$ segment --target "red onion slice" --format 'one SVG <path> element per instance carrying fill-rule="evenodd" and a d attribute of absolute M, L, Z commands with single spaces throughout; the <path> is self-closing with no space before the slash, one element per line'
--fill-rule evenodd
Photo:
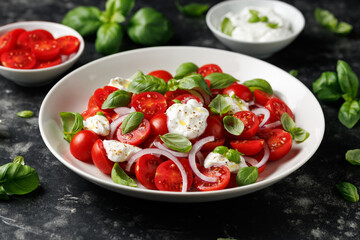
<path fill-rule="evenodd" d="M 179 160 L 174 156 L 168 152 L 164 150 L 153 148 L 147 148 L 142 150 L 141 150 L 133 155 L 132 155 L 128 161 L 126 168 L 126 171 L 130 171 L 132 164 L 137 161 L 137 159 L 144 155 L 149 154 L 157 154 L 166 156 L 168 158 L 173 161 L 175 165 L 179 168 L 182 177 L 183 183 L 182 188 L 182 192 L 186 192 L 188 187 L 188 181 L 186 172 L 183 166 Z"/>
<path fill-rule="evenodd" d="M 202 104 L 204 104 L 204 99 L 200 93 L 195 90 L 187 90 L 189 93 L 196 96 L 201 100 Z"/>
<path fill-rule="evenodd" d="M 204 181 L 209 182 L 216 182 L 217 180 L 217 178 L 211 177 L 209 177 L 201 173 L 198 169 L 196 165 L 196 153 L 199 152 L 203 145 L 207 143 L 215 140 L 215 138 L 214 136 L 210 136 L 201 139 L 193 145 L 192 149 L 190 150 L 189 157 L 189 162 L 194 174 Z"/>
<path fill-rule="evenodd" d="M 198 151 L 196 154 L 196 156 L 200 164 L 203 165 L 204 163 L 205 158 L 201 152 L 202 151 Z"/>
<path fill-rule="evenodd" d="M 262 114 L 263 116 L 264 114 L 264 118 L 263 120 L 259 125 L 260 128 L 268 121 L 270 117 L 270 113 L 269 110 L 263 107 L 261 108 L 257 108 L 252 110 L 253 113 L 258 116 Z"/>
<path fill-rule="evenodd" d="M 135 110 L 134 108 L 122 107 L 118 107 L 113 109 L 115 113 L 116 113 L 121 116 L 134 112 Z"/>
<path fill-rule="evenodd" d="M 127 114 L 125 115 L 124 115 L 120 117 L 119 117 L 111 122 L 110 127 L 110 131 L 108 136 L 107 139 L 113 139 L 113 138 L 115 131 L 117 128 L 122 122 L 128 114 Z"/>
<path fill-rule="evenodd" d="M 281 121 L 276 121 L 271 123 L 270 123 L 263 126 L 262 129 L 274 128 L 282 125 Z"/>
<path fill-rule="evenodd" d="M 243 157 L 247 163 L 251 165 L 252 166 L 254 166 L 258 164 L 258 161 L 255 159 L 251 157 L 245 156 L 243 156 Z"/>
<path fill-rule="evenodd" d="M 209 95 L 204 89 L 200 88 L 196 88 L 196 92 L 197 90 L 202 96 L 204 100 L 204 104 L 207 105 L 211 102 L 211 99 Z"/>
<path fill-rule="evenodd" d="M 154 141 L 154 146 L 155 146 L 160 149 L 168 152 L 174 156 L 177 157 L 186 157 L 184 158 L 188 157 L 189 153 L 185 152 L 180 152 L 174 151 L 168 148 L 168 147 L 161 143 L 156 141 L 155 143 Z"/>
<path fill-rule="evenodd" d="M 262 167 L 265 163 L 269 160 L 270 150 L 266 142 L 264 144 L 264 154 L 261 160 L 259 161 L 251 157 L 245 156 L 243 156 L 246 162 L 253 166 L 254 166 L 258 168 Z"/>

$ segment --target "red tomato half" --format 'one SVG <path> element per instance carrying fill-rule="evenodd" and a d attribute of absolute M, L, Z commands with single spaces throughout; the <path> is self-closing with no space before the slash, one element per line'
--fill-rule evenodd
<path fill-rule="evenodd" d="M 169 105 L 167 106 L 170 106 L 174 104 L 175 102 L 173 100 L 179 100 L 182 104 L 186 104 L 189 100 L 193 99 L 202 104 L 202 103 L 199 97 L 196 96 L 192 94 L 184 94 L 180 95 L 175 98 L 167 104 Z"/>
<path fill-rule="evenodd" d="M 165 98 L 162 94 L 155 92 L 142 92 L 144 93 L 137 94 L 132 97 L 131 107 L 135 107 L 136 111 L 144 113 L 145 118 L 149 120 L 154 116 L 161 113 L 165 113 L 165 112 L 167 108 L 167 103 Z"/>
<path fill-rule="evenodd" d="M 60 45 L 54 40 L 41 40 L 43 41 L 38 41 L 32 44 L 31 49 L 32 51 L 35 55 L 37 60 L 43 61 L 47 61 L 53 59 L 58 56 L 59 56 L 60 50 Z"/>
<path fill-rule="evenodd" d="M 271 131 L 271 135 L 266 141 L 270 149 L 270 155 L 269 160 L 272 161 L 278 160 L 285 156 L 290 150 L 292 146 L 292 140 L 291 135 L 287 132 L 281 129 L 274 129 Z"/>
<path fill-rule="evenodd" d="M 222 165 L 224 166 L 219 166 L 215 167 L 213 166 L 209 168 L 203 168 L 205 167 L 200 168 L 200 172 L 207 176 L 212 177 L 216 177 L 218 180 L 215 182 L 206 182 L 200 179 L 199 177 L 195 176 L 194 181 L 194 186 L 200 191 L 213 191 L 223 189 L 229 184 L 231 174 L 229 169 L 226 166 Z"/>
<path fill-rule="evenodd" d="M 247 102 L 253 99 L 253 96 L 251 90 L 246 86 L 235 82 L 223 90 L 223 94 L 229 95 L 230 96 L 234 94 L 241 99 Z"/>
<path fill-rule="evenodd" d="M 242 111 L 235 113 L 234 116 L 242 121 L 244 125 L 244 129 L 240 136 L 235 136 L 236 139 L 248 139 L 254 136 L 258 130 L 259 128 L 259 120 L 257 116 L 253 113 L 250 111 Z"/>
<path fill-rule="evenodd" d="M 137 160 L 135 170 L 135 174 L 138 181 L 145 187 L 149 189 L 153 189 L 155 190 L 158 188 L 156 188 L 154 180 L 157 167 L 163 162 L 161 159 L 155 156 L 150 154 L 147 154 L 142 156 Z"/>
<path fill-rule="evenodd" d="M 51 33 L 45 30 L 41 29 L 35 29 L 37 30 L 27 31 L 20 34 L 17 40 L 18 45 L 22 46 L 20 47 L 30 48 L 35 42 L 45 40 L 54 40 L 54 38 Z"/>
<path fill-rule="evenodd" d="M 80 44 L 80 43 L 79 39 L 74 36 L 66 35 L 68 36 L 63 36 L 56 39 L 56 40 L 60 46 L 60 54 L 63 55 L 69 55 L 73 53 L 78 51 Z"/>
<path fill-rule="evenodd" d="M 204 133 L 199 137 L 191 141 L 194 143 L 200 139 L 210 136 L 214 136 L 215 137 L 215 141 L 207 143 L 201 148 L 201 151 L 205 151 L 207 152 L 212 151 L 215 147 L 223 145 L 225 141 L 224 134 L 224 128 L 221 122 L 216 118 L 210 115 L 207 119 L 207 126 Z"/>
<path fill-rule="evenodd" d="M 171 104 L 172 100 L 176 98 L 178 96 L 184 94 L 189 94 L 189 91 L 180 89 L 178 89 L 174 91 L 170 91 L 166 92 L 164 96 L 166 100 L 168 105 Z"/>
<path fill-rule="evenodd" d="M 62 63 L 62 58 L 59 56 L 55 58 L 47 61 L 37 61 L 36 65 L 33 67 L 36 69 L 45 68 L 54 66 L 58 65 Z"/>
<path fill-rule="evenodd" d="M 106 151 L 103 145 L 103 143 L 101 139 L 98 139 L 93 145 L 91 151 L 91 155 L 94 165 L 102 172 L 106 174 L 111 175 L 112 167 L 113 169 L 114 162 L 110 161 L 107 156 Z"/>
<path fill-rule="evenodd" d="M 159 165 L 156 171 L 155 176 L 155 186 L 161 191 L 173 191 L 180 192 L 182 189 L 182 185 L 183 183 L 181 173 L 178 167 L 171 160 L 167 160 Z M 188 159 L 182 159 L 184 158 L 178 160 L 182 163 L 182 164 L 186 172 L 188 181 L 188 189 L 190 188 L 193 182 L 193 176 L 192 171 L 189 164 Z"/>
<path fill-rule="evenodd" d="M 8 51 L 1 54 L 1 64 L 6 67 L 20 69 L 30 69 L 34 67 L 36 63 L 36 59 L 34 54 L 31 52 L 25 49 L 14 49 L 9 51 Z"/>
<path fill-rule="evenodd" d="M 202 75 L 204 78 L 209 75 L 216 72 L 222 73 L 223 72 L 221 68 L 218 65 L 214 64 L 207 64 L 205 65 L 204 65 L 197 70 L 197 73 Z"/>
<path fill-rule="evenodd" d="M 282 115 L 286 112 L 295 122 L 295 118 L 294 115 L 291 110 L 281 99 L 275 98 L 270 98 L 272 99 L 268 100 L 265 106 L 270 112 L 270 116 L 269 121 L 272 122 L 276 121 L 281 119 Z"/>
<path fill-rule="evenodd" d="M 100 110 L 104 102 L 107 98 L 109 94 L 119 89 L 115 88 L 117 87 L 106 86 L 103 88 L 99 88 L 94 92 L 93 96 L 93 100 L 96 105 Z M 91 97 L 88 104 L 89 105 L 90 103 Z"/>
<path fill-rule="evenodd" d="M 89 130 L 83 130 L 74 135 L 70 143 L 70 151 L 73 156 L 79 160 L 90 163 L 92 162 L 91 150 L 93 145 L 99 138 L 97 134 Z"/>
<path fill-rule="evenodd" d="M 168 72 L 164 70 L 155 70 L 157 71 L 153 71 L 148 74 L 149 75 L 159 78 L 160 78 L 167 82 L 174 77 Z"/>
<path fill-rule="evenodd" d="M 235 140 L 230 142 L 232 148 L 237 149 L 237 150 L 245 155 L 254 155 L 261 151 L 263 148 L 265 141 L 264 139 L 254 139 L 250 140 Z"/>
<path fill-rule="evenodd" d="M 256 90 L 255 88 L 254 93 L 255 102 L 263 106 L 265 106 L 268 101 L 269 100 L 273 97 L 273 96 L 261 90 L 257 89 Z"/>
<path fill-rule="evenodd" d="M 260 152 L 255 155 L 249 157 L 255 158 L 254 159 L 258 162 L 262 159 L 264 154 L 264 150 L 262 149 Z M 259 168 L 258 167 L 258 172 L 261 173 L 265 170 L 266 166 L 266 162 L 264 165 Z M 247 163 L 248 166 L 252 166 L 251 164 Z"/>
<path fill-rule="evenodd" d="M 150 124 L 148 120 L 147 119 L 143 119 L 139 126 L 132 131 L 126 134 L 122 134 L 121 127 L 121 123 L 119 126 L 116 131 L 116 138 L 121 142 L 137 146 L 138 145 L 139 145 L 147 139 L 150 133 Z"/>
<path fill-rule="evenodd" d="M 15 29 L 11 31 L 0 37 L 0 55 L 4 52 L 11 50 L 15 48 L 17 43 L 17 39 L 20 34 L 26 31 L 23 29 Z"/>
<path fill-rule="evenodd" d="M 153 135 L 163 135 L 169 132 L 167 126 L 167 116 L 165 113 L 161 113 L 154 116 L 150 119 L 150 125 L 151 131 L 149 132 Z"/>

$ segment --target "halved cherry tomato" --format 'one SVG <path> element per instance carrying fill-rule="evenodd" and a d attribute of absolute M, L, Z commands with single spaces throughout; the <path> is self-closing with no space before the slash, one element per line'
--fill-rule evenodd
<path fill-rule="evenodd" d="M 203 167 L 199 169 L 201 173 L 202 173 L 207 176 L 212 177 L 216 177 L 218 181 L 214 182 L 206 182 L 199 178 L 199 177 L 195 176 L 194 181 L 194 186 L 200 191 L 211 191 L 223 189 L 229 184 L 231 174 L 229 168 L 223 165 L 221 166 L 213 166 L 209 168 L 205 168 Z"/>
<path fill-rule="evenodd" d="M 153 71 L 148 74 L 149 75 L 151 75 L 155 77 L 160 78 L 167 82 L 174 77 L 168 72 L 164 70 L 155 70 L 157 71 Z"/>
<path fill-rule="evenodd" d="M 199 97 L 196 96 L 192 94 L 184 94 L 180 95 L 175 98 L 168 104 L 168 107 L 174 104 L 175 102 L 173 100 L 179 100 L 182 104 L 186 104 L 190 99 L 193 99 L 202 104 L 202 102 Z"/>
<path fill-rule="evenodd" d="M 283 130 L 279 129 L 273 129 L 271 132 L 270 136 L 266 141 L 270 149 L 270 155 L 269 160 L 272 161 L 278 160 L 283 157 L 290 151 L 292 144 L 292 140 L 291 135 L 287 132 Z"/>
<path fill-rule="evenodd" d="M 1 54 L 1 64 L 6 67 L 12 68 L 23 69 L 30 69 L 34 67 L 36 63 L 36 59 L 34 54 L 28 50 L 24 49 L 15 49 L 8 51 Z"/>
<path fill-rule="evenodd" d="M 144 113 L 144 117 L 149 120 L 154 116 L 161 113 L 165 113 L 165 112 L 167 108 L 167 103 L 165 98 L 162 94 L 155 92 L 142 92 L 144 93 L 137 94 L 132 97 L 132 99 L 131 106 L 135 108 L 135 110 Z"/>
<path fill-rule="evenodd" d="M 265 106 L 268 100 L 269 100 L 274 97 L 273 96 L 259 89 L 255 89 L 254 92 L 254 94 L 255 102 L 263 106 Z"/>
<path fill-rule="evenodd" d="M 37 60 L 43 61 L 47 61 L 59 56 L 60 50 L 60 45 L 54 40 L 43 40 L 35 42 L 34 42 L 31 47 L 32 52 L 35 54 Z"/>
<path fill-rule="evenodd" d="M 156 171 L 158 166 L 163 162 L 160 158 L 150 154 L 147 154 L 142 156 L 137 160 L 135 170 L 135 174 L 138 181 L 145 187 L 149 189 L 153 189 L 155 190 L 158 188 L 156 188 L 154 180 Z"/>
<path fill-rule="evenodd" d="M 258 162 L 262 159 L 264 154 L 264 150 L 262 149 L 260 152 L 252 156 L 249 156 L 253 158 Z M 265 170 L 266 166 L 266 162 L 264 165 L 259 168 L 258 169 L 258 173 L 262 173 Z M 250 163 L 246 162 L 248 166 L 253 166 Z"/>
<path fill-rule="evenodd" d="M 79 160 L 90 163 L 92 162 L 91 150 L 93 145 L 99 138 L 97 134 L 89 130 L 83 130 L 74 135 L 70 143 L 70 151 L 73 156 Z"/>
<path fill-rule="evenodd" d="M 36 65 L 33 67 L 36 69 L 45 68 L 54 66 L 58 65 L 62 63 L 62 58 L 59 56 L 55 58 L 50 60 L 44 61 L 37 61 Z"/>
<path fill-rule="evenodd" d="M 172 100 L 176 98 L 178 96 L 184 94 L 189 94 L 189 91 L 180 89 L 178 89 L 174 91 L 170 91 L 166 92 L 164 96 L 166 100 L 168 105 L 172 102 Z"/>
<path fill-rule="evenodd" d="M 150 119 L 150 125 L 151 131 L 149 132 L 153 135 L 163 135 L 169 132 L 167 126 L 167 116 L 165 113 L 161 113 L 154 116 Z"/>
<path fill-rule="evenodd" d="M 258 130 L 259 128 L 259 120 L 258 118 L 253 112 L 249 111 L 242 111 L 235 113 L 234 116 L 242 121 L 244 125 L 244 129 L 242 133 L 238 136 L 235 136 L 236 139 L 248 139 L 254 136 Z"/>
<path fill-rule="evenodd" d="M 155 179 L 155 186 L 161 191 L 175 191 L 180 192 L 182 189 L 182 185 L 183 183 L 181 173 L 178 167 L 171 160 L 167 160 L 167 161 L 161 163 L 158 167 L 156 171 L 154 181 Z M 190 188 L 193 182 L 193 176 L 192 171 L 189 164 L 188 159 L 181 158 L 179 160 L 183 166 L 185 170 L 187 175 L 188 185 L 188 189 Z"/>
<path fill-rule="evenodd" d="M 190 140 L 194 143 L 200 139 L 210 136 L 214 136 L 215 137 L 215 141 L 207 143 L 200 149 L 203 151 L 212 151 L 215 147 L 223 145 L 225 141 L 224 136 L 224 128 L 221 122 L 216 118 L 210 115 L 207 119 L 207 126 L 203 134 L 197 138 L 192 140 Z"/>
<path fill-rule="evenodd" d="M 197 71 L 197 73 L 202 75 L 204 78 L 209 75 L 216 72 L 221 73 L 223 72 L 221 68 L 218 65 L 214 64 L 208 64 L 201 66 Z"/>
<path fill-rule="evenodd" d="M 46 30 L 40 29 L 34 29 L 36 30 L 28 31 L 24 32 L 20 34 L 17 40 L 18 45 L 25 48 L 30 48 L 35 42 L 45 40 L 54 40 L 54 38 L 52 34 Z"/>
<path fill-rule="evenodd" d="M 110 86 L 106 86 L 103 88 L 99 88 L 94 92 L 93 96 L 93 100 L 100 110 L 104 102 L 107 98 L 109 94 L 117 90 L 119 90 L 115 87 Z"/>
<path fill-rule="evenodd" d="M 247 102 L 253 99 L 253 96 L 251 90 L 246 86 L 235 82 L 223 90 L 223 94 L 229 95 L 230 96 L 234 94 L 241 99 Z"/>
<path fill-rule="evenodd" d="M 276 121 L 281 119 L 282 115 L 286 112 L 295 122 L 295 118 L 294 115 L 291 110 L 281 99 L 277 98 L 272 98 L 266 103 L 265 108 L 267 108 L 270 112 L 270 116 L 269 121 L 272 122 Z"/>
<path fill-rule="evenodd" d="M 155 147 L 154 143 L 157 142 L 163 143 L 163 142 L 159 136 L 157 135 L 151 135 L 141 144 L 141 148 L 155 148 Z"/>
<path fill-rule="evenodd" d="M 26 31 L 23 29 L 15 29 L 11 31 L 0 37 L 0 55 L 4 52 L 11 50 L 15 48 L 17 44 L 17 39 L 20 34 Z"/>
<path fill-rule="evenodd" d="M 78 51 L 80 44 L 80 43 L 79 39 L 74 36 L 68 35 L 67 36 L 63 36 L 56 39 L 60 46 L 60 54 L 65 55 L 69 55 L 73 53 Z"/>
<path fill-rule="evenodd" d="M 230 142 L 232 148 L 237 149 L 237 150 L 245 155 L 254 155 L 261 151 L 263 148 L 265 141 L 264 139 L 253 139 L 249 140 L 234 140 Z"/>
<path fill-rule="evenodd" d="M 121 123 L 119 126 L 116 131 L 116 138 L 121 142 L 137 146 L 138 145 L 139 145 L 147 139 L 150 133 L 150 124 L 148 120 L 147 119 L 143 119 L 139 126 L 132 131 L 126 134 L 122 134 L 121 125 Z"/>
<path fill-rule="evenodd" d="M 91 151 L 91 155 L 94 165 L 102 172 L 106 174 L 110 175 L 114 164 L 114 162 L 110 161 L 107 156 L 106 151 L 103 145 L 103 143 L 101 139 L 98 139 L 93 145 Z"/>

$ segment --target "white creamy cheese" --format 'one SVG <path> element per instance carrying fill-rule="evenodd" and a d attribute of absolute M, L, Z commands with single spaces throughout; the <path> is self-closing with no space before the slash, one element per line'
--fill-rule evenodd
<path fill-rule="evenodd" d="M 232 33 L 232 37 L 238 40 L 253 42 L 265 42 L 277 40 L 282 39 L 290 35 L 291 35 L 291 30 L 290 23 L 286 20 L 281 17 L 277 14 L 270 8 L 262 7 L 257 7 L 247 7 L 242 10 L 239 14 L 235 14 L 232 12 L 227 13 L 224 17 L 229 19 L 235 28 Z M 267 22 L 260 21 L 253 23 L 248 21 L 252 16 L 250 9 L 258 12 L 258 17 L 267 17 Z M 277 28 L 272 28 L 267 25 L 268 23 L 277 24 Z"/>
<path fill-rule="evenodd" d="M 242 168 L 247 167 L 247 165 L 243 157 L 241 155 L 240 158 L 240 163 L 236 163 L 228 160 L 225 156 L 218 153 L 210 152 L 207 156 L 204 161 L 204 166 L 205 168 L 209 168 L 213 166 L 219 166 L 226 165 L 229 169 L 231 173 L 236 173 Z"/>
<path fill-rule="evenodd" d="M 232 115 L 236 113 L 236 112 L 243 111 L 249 111 L 249 107 L 248 103 L 247 103 L 243 100 L 235 96 L 225 96 L 225 99 L 230 106 L 228 113 Z"/>
<path fill-rule="evenodd" d="M 110 124 L 108 120 L 105 116 L 99 115 L 94 115 L 94 116 L 87 118 L 84 122 L 83 120 L 84 127 L 85 129 L 90 130 L 94 132 L 99 135 L 103 136 L 107 136 L 109 134 Z"/>
<path fill-rule="evenodd" d="M 166 112 L 167 118 L 167 126 L 170 133 L 175 133 L 183 135 L 189 139 L 193 139 L 198 137 L 203 134 L 207 126 L 207 122 L 206 121 L 209 115 L 209 113 L 207 109 L 203 107 L 200 103 L 193 99 L 191 99 L 185 104 L 176 103 L 169 107 Z"/>
<path fill-rule="evenodd" d="M 112 86 L 118 88 L 120 90 L 126 90 L 127 92 L 128 88 L 128 87 L 131 82 L 130 80 L 124 78 L 118 77 L 110 79 L 110 81 L 108 85 L 108 86 Z"/>
<path fill-rule="evenodd" d="M 142 149 L 138 147 L 128 144 L 120 142 L 116 140 L 103 140 L 103 145 L 107 154 L 108 159 L 114 162 L 122 162 L 126 161 L 134 154 Z"/>

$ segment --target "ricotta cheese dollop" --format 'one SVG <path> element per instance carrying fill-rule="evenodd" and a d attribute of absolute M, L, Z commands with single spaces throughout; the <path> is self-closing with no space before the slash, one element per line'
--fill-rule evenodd
<path fill-rule="evenodd" d="M 105 116 L 99 115 L 95 115 L 93 116 L 88 118 L 83 122 L 84 126 L 85 129 L 90 130 L 94 132 L 99 135 L 103 136 L 107 136 L 109 134 L 110 124 L 108 120 Z"/>
<path fill-rule="evenodd" d="M 116 140 L 103 140 L 103 145 L 107 154 L 107 156 L 111 161 L 116 162 L 124 162 L 128 160 L 131 156 L 142 149 L 138 147 L 128 144 L 120 142 Z"/>
<path fill-rule="evenodd" d="M 128 89 L 128 87 L 131 82 L 130 80 L 124 78 L 118 77 L 117 77 L 110 79 L 110 82 L 108 84 L 108 86 L 112 86 L 118 88 L 119 90 L 123 90 L 127 91 Z"/>
<path fill-rule="evenodd" d="M 231 173 L 236 173 L 242 168 L 247 167 L 247 165 L 243 157 L 241 155 L 240 158 L 240 163 L 236 163 L 229 160 L 223 155 L 218 153 L 210 152 L 207 156 L 204 161 L 204 166 L 205 168 L 209 168 L 213 166 L 219 166 L 226 165 L 229 169 Z"/>
<path fill-rule="evenodd" d="M 249 111 L 249 104 L 247 103 L 243 100 L 233 95 L 231 96 L 225 96 L 225 99 L 230 106 L 228 113 L 232 115 L 236 113 L 236 112 L 243 111 Z"/>

